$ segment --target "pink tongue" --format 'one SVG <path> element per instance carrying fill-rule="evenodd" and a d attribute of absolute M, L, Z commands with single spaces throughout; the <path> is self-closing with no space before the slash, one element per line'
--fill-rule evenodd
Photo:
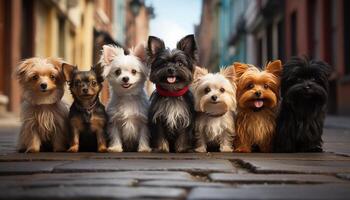
<path fill-rule="evenodd" d="M 261 100 L 257 100 L 253 102 L 255 103 L 254 104 L 256 108 L 261 108 L 262 107 L 264 102 Z"/>
<path fill-rule="evenodd" d="M 174 83 L 176 81 L 176 77 L 167 77 L 168 84 L 169 83 Z"/>

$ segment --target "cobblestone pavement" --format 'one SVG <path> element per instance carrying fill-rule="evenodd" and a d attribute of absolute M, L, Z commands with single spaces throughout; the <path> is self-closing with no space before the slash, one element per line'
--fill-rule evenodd
<path fill-rule="evenodd" d="M 52 153 L 20 154 L 14 152 L 15 141 L 18 131 L 18 127 L 4 127 L 0 129 L 0 199 L 123 199 L 127 198 L 144 199 L 350 199 L 350 129 L 345 125 L 337 126 L 336 120 L 332 119 L 329 124 L 325 126 L 324 143 L 325 153 L 272 154 L 254 153 L 249 154 L 229 153 L 202 153 L 176 154 L 142 153 Z"/>

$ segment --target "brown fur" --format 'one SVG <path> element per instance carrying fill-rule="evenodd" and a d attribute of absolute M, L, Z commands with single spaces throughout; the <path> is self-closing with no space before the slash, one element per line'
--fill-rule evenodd
<path fill-rule="evenodd" d="M 31 58 L 22 62 L 18 67 L 16 73 L 17 78 L 23 91 L 21 109 L 21 117 L 22 125 L 18 141 L 18 150 L 28 152 L 37 152 L 45 150 L 62 151 L 66 151 L 67 141 L 67 121 L 68 111 L 67 106 L 61 101 L 64 91 L 64 77 L 62 73 L 61 60 L 52 58 Z M 47 85 L 47 90 L 43 92 L 40 86 L 43 83 Z"/>
<path fill-rule="evenodd" d="M 234 63 L 237 76 L 237 91 L 238 111 L 236 119 L 236 126 L 237 138 L 235 146 L 237 151 L 244 152 L 251 152 L 253 144 L 254 145 L 258 146 L 261 152 L 271 152 L 272 145 L 272 141 L 275 131 L 275 121 L 279 98 L 279 91 L 280 81 L 279 79 L 282 68 L 281 62 L 278 60 L 267 64 L 263 72 L 254 66 L 240 63 Z M 263 107 L 259 108 L 256 108 L 254 103 L 257 99 L 263 102 Z M 257 98 L 256 93 L 261 91 L 261 96 Z"/>

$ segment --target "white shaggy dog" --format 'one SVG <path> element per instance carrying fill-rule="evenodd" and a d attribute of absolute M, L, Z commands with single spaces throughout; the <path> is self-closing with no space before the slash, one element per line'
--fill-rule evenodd
<path fill-rule="evenodd" d="M 221 70 L 220 73 L 209 73 L 205 68 L 196 67 L 192 86 L 195 102 L 196 117 L 195 128 L 195 134 L 197 141 L 195 152 L 206 152 L 208 147 L 218 147 L 221 152 L 233 152 L 233 142 L 235 134 L 234 118 L 234 114 L 236 110 L 236 94 L 235 75 L 234 66 L 231 66 Z"/>
<path fill-rule="evenodd" d="M 110 100 L 107 106 L 107 111 L 109 119 L 108 132 L 111 141 L 110 142 L 108 150 L 110 152 L 135 151 L 142 152 L 150 152 L 151 150 L 149 143 L 149 135 L 147 115 L 149 104 L 148 97 L 145 92 L 144 85 L 149 73 L 149 70 L 145 64 L 145 47 L 141 44 L 130 50 L 130 51 L 127 55 L 122 48 L 108 45 L 103 45 L 103 52 L 100 60 L 104 67 L 104 75 L 110 83 Z"/>

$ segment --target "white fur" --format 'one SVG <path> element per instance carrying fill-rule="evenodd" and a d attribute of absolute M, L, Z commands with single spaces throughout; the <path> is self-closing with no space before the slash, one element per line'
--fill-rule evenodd
<path fill-rule="evenodd" d="M 154 113 L 152 121 L 157 124 L 157 120 L 161 119 L 165 119 L 168 127 L 173 130 L 180 128 L 184 128 L 189 126 L 190 124 L 191 119 L 189 119 L 190 114 L 186 104 L 184 101 L 176 98 L 163 98 L 165 99 L 160 99 L 158 103 L 154 106 L 158 106 L 153 110 L 157 111 Z M 178 127 L 181 125 L 183 127 Z M 182 97 L 177 97 L 180 98 L 184 98 Z"/>
<path fill-rule="evenodd" d="M 130 55 L 124 55 L 124 52 L 121 48 L 108 46 L 104 46 L 103 54 L 101 58 L 101 62 L 104 66 L 104 73 L 110 85 L 110 93 L 111 97 L 107 107 L 107 113 L 109 117 L 108 131 L 111 141 L 108 150 L 111 152 L 122 152 L 124 145 L 129 144 L 138 143 L 138 151 L 148 152 L 151 151 L 149 144 L 149 133 L 147 123 L 147 115 L 149 104 L 148 97 L 144 90 L 144 84 L 147 78 L 149 70 L 142 61 L 142 57 L 136 57 L 136 53 L 132 49 Z M 131 85 L 128 89 L 122 86 L 124 83 L 122 79 L 124 77 L 128 77 Z M 115 73 L 117 70 L 121 71 L 120 76 Z M 136 70 L 136 74 L 132 74 L 132 70 Z M 138 51 L 142 51 L 141 47 Z"/>
<path fill-rule="evenodd" d="M 233 152 L 233 141 L 235 134 L 234 116 L 235 114 L 237 105 L 235 95 L 236 97 L 236 86 L 231 75 L 235 73 L 231 67 L 226 70 L 221 70 L 221 72 L 216 74 L 208 73 L 205 69 L 197 68 L 196 78 L 192 86 L 195 102 L 195 109 L 197 112 L 195 123 L 195 134 L 197 141 L 197 147 L 194 151 L 201 152 L 207 152 L 207 143 L 219 144 L 221 152 Z M 223 105 L 221 110 L 217 107 L 213 106 L 211 97 L 214 95 L 218 98 L 216 101 Z M 205 92 L 207 88 L 211 88 L 209 92 Z M 223 92 L 219 89 L 224 89 L 224 92 Z"/>

